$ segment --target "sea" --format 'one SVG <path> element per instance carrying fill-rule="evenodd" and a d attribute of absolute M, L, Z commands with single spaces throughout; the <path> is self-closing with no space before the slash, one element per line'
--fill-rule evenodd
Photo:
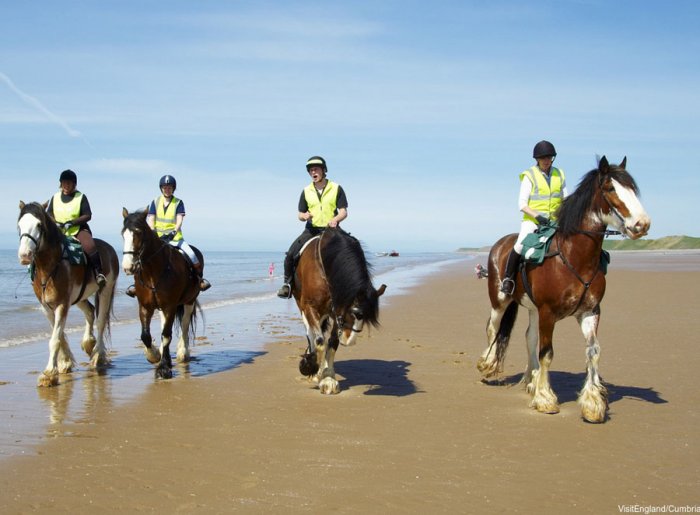
<path fill-rule="evenodd" d="M 207 252 L 205 259 L 205 277 L 214 285 L 211 289 L 201 294 L 199 300 L 206 319 L 207 311 L 223 307 L 241 306 L 241 310 L 250 313 L 277 312 L 282 315 L 288 313 L 287 305 L 295 305 L 293 300 L 286 302 L 276 297 L 275 293 L 282 283 L 284 254 L 277 252 L 220 252 Z M 0 353 L 5 348 L 27 345 L 50 336 L 50 326 L 33 291 L 27 267 L 19 264 L 16 250 L 0 250 Z M 462 252 L 444 253 L 427 252 L 402 254 L 395 257 L 367 253 L 367 258 L 372 268 L 375 286 L 383 282 L 389 284 L 388 296 L 402 292 L 422 277 L 451 262 L 468 259 L 473 256 Z M 134 281 L 120 270 L 114 302 L 113 325 L 138 323 L 138 312 L 137 301 L 125 295 L 124 291 Z M 79 340 L 83 328 L 84 318 L 79 309 L 73 307 L 70 311 L 66 327 L 70 340 Z M 157 334 L 158 317 L 154 317 L 152 333 Z M 258 324 L 257 320 L 241 320 L 241 323 Z M 70 339 L 70 333 L 79 333 L 76 337 Z"/>

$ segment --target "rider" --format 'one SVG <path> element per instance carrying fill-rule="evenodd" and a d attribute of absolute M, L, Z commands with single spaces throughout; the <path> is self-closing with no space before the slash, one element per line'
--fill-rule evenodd
<path fill-rule="evenodd" d="M 314 236 L 321 234 L 326 227 L 339 227 L 339 223 L 347 217 L 348 202 L 344 191 L 341 186 L 327 179 L 327 167 L 326 162 L 321 156 L 313 156 L 306 162 L 306 169 L 313 181 L 302 191 L 298 205 L 298 219 L 306 223 L 304 231 L 292 244 L 286 254 L 284 264 L 284 283 L 276 295 L 282 298 L 291 298 L 291 284 L 297 255 L 305 243 Z"/>
<path fill-rule="evenodd" d="M 181 229 L 185 215 L 184 202 L 173 195 L 176 188 L 176 179 L 171 175 L 164 175 L 158 183 L 162 194 L 150 203 L 146 221 L 159 237 L 173 246 L 182 250 L 190 260 L 194 269 L 200 277 L 200 291 L 207 291 L 211 286 L 210 282 L 202 277 L 202 266 L 190 245 L 185 242 Z M 132 284 L 126 291 L 127 296 L 135 297 L 135 288 Z"/>
<path fill-rule="evenodd" d="M 512 295 L 515 285 L 514 280 L 523 247 L 522 242 L 527 235 L 535 231 L 538 226 L 556 220 L 559 207 L 563 199 L 568 195 L 564 171 L 552 166 L 554 160 L 557 154 L 554 145 L 548 141 L 542 140 L 536 144 L 533 150 L 533 157 L 538 163 L 520 174 L 521 184 L 518 203 L 519 209 L 523 214 L 520 231 L 514 247 L 509 254 L 503 279 L 499 290 L 506 295 Z"/>
<path fill-rule="evenodd" d="M 106 278 L 103 273 L 100 255 L 97 249 L 87 222 L 91 220 L 92 216 L 90 205 L 86 196 L 76 189 L 77 185 L 77 176 L 75 172 L 69 169 L 62 172 L 59 179 L 60 189 L 48 202 L 46 209 L 47 213 L 51 215 L 64 235 L 75 238 L 79 241 L 93 271 L 98 287 L 102 288 L 106 283 Z"/>

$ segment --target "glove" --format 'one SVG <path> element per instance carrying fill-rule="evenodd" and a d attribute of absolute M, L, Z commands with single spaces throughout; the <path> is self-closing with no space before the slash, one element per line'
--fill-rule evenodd
<path fill-rule="evenodd" d="M 162 240 L 166 242 L 169 242 L 173 240 L 177 233 L 175 232 L 177 231 L 171 231 L 171 232 L 163 234 L 161 237 Z"/>
<path fill-rule="evenodd" d="M 546 217 L 542 215 L 539 215 L 535 218 L 538 225 L 546 225 L 549 223 L 549 219 Z"/>
<path fill-rule="evenodd" d="M 74 224 L 70 221 L 68 221 L 61 224 L 62 229 L 65 231 L 69 230 Z"/>

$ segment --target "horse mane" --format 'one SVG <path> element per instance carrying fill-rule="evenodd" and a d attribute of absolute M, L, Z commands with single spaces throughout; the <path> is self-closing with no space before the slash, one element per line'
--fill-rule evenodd
<path fill-rule="evenodd" d="M 377 295 L 372 283 L 372 267 L 367 261 L 362 245 L 357 239 L 341 229 L 334 229 L 328 228 L 323 234 L 322 260 L 325 272 L 330 288 L 332 300 L 336 309 L 343 309 L 348 308 L 357 300 L 359 307 L 362 311 L 364 320 L 378 327 L 379 304 Z"/>
<path fill-rule="evenodd" d="M 603 178 L 599 175 L 603 173 L 618 182 L 623 186 L 632 190 L 637 194 L 639 193 L 638 187 L 632 176 L 623 168 L 611 164 L 606 172 L 601 172 L 599 168 L 589 171 L 581 180 L 573 193 L 564 199 L 560 207 L 557 220 L 559 233 L 564 237 L 571 236 L 579 230 L 598 190 L 599 183 Z"/>
<path fill-rule="evenodd" d="M 59 246 L 63 239 L 63 235 L 56 224 L 55 220 L 48 214 L 43 205 L 37 202 L 31 202 L 26 204 L 19 214 L 18 221 L 26 214 L 30 214 L 36 217 L 44 228 L 45 240 L 48 246 L 51 248 Z"/>

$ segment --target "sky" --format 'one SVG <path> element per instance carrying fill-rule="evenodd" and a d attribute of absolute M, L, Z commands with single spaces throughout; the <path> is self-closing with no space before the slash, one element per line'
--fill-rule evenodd
<path fill-rule="evenodd" d="M 349 216 L 342 225 L 372 251 L 444 251 L 488 245 L 519 228 L 518 173 L 534 164 L 531 148 L 542 138 L 553 142 L 558 153 L 555 165 L 564 169 L 570 191 L 603 154 L 615 164 L 627 155 L 627 167 L 641 188 L 641 199 L 652 220 L 649 239 L 678 234 L 700 236 L 696 203 L 700 197 L 700 3 L 694 1 L 594 0 L 480 1 L 462 0 L 234 1 L 129 1 L 9 2 L 0 3 L 0 174 L 5 195 L 0 207 L 0 248 L 16 249 L 18 201 L 45 201 L 58 190 L 59 173 L 68 167 L 78 174 L 78 187 L 91 201 L 93 234 L 121 248 L 122 208 L 141 209 L 159 194 L 159 177 L 174 174 L 187 214 L 183 228 L 186 240 L 204 250 L 284 251 L 304 227 L 296 218 L 298 198 L 309 179 L 304 167 L 308 157 L 321 154 L 328 162 L 329 177 L 346 190 Z"/>

